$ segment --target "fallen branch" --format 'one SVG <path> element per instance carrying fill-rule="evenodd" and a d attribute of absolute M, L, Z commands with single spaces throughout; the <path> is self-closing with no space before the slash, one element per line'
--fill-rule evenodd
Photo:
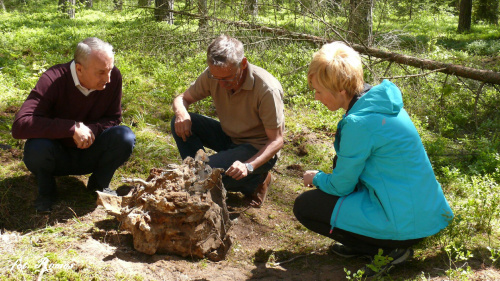
<path fill-rule="evenodd" d="M 444 70 L 444 68 L 440 68 L 442 69 L 438 69 L 423 73 L 410 75 L 395 76 L 389 77 L 380 77 L 380 79 L 396 79 L 403 78 L 416 77 L 425 76 L 430 74 L 434 72 L 438 72 Z"/>
<path fill-rule="evenodd" d="M 439 62 L 427 59 L 423 59 L 373 48 L 356 44 L 348 44 L 355 50 L 362 54 L 379 58 L 390 62 L 394 62 L 415 67 L 422 69 L 440 72 L 475 80 L 493 84 L 500 84 L 500 72 L 488 70 L 484 70 L 452 64 Z M 309 34 L 290 31 L 279 27 L 272 27 L 240 21 L 235 21 L 208 16 L 204 16 L 180 11 L 170 10 L 165 10 L 165 12 L 171 12 L 175 14 L 191 17 L 197 19 L 214 21 L 244 28 L 250 28 L 275 35 L 284 36 L 295 39 L 299 38 L 313 43 L 322 44 L 333 41 L 333 38 L 326 38 Z"/>

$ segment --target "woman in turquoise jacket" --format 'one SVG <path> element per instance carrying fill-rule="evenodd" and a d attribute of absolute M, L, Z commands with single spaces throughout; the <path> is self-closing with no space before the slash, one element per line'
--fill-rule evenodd
<path fill-rule="evenodd" d="M 401 262 L 412 256 L 411 246 L 445 228 L 453 215 L 435 175 L 416 129 L 404 108 L 400 90 L 394 84 L 387 80 L 374 87 L 364 84 L 361 59 L 358 53 L 341 42 L 334 42 L 323 46 L 319 52 L 315 53 L 309 67 L 308 80 L 310 86 L 315 92 L 315 98 L 321 101 L 331 112 L 343 108 L 347 112 L 338 124 L 334 144 L 336 152 L 332 173 L 314 170 L 305 171 L 303 179 L 304 185 L 318 188 L 302 193 L 295 201 L 294 214 L 300 222 L 313 231 L 331 238 L 341 243 L 333 246 L 332 251 L 344 257 L 360 255 L 376 255 L 379 249 L 393 258 L 388 267 Z"/>

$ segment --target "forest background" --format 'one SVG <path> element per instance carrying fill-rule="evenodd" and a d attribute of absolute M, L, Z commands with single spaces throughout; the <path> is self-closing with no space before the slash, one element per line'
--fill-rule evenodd
<path fill-rule="evenodd" d="M 323 43 L 339 40 L 349 43 L 363 55 L 366 81 L 375 85 L 388 78 L 401 88 L 406 108 L 416 125 L 440 183 L 455 214 L 449 228 L 417 245 L 414 259 L 384 278 L 400 280 L 499 280 L 500 264 L 500 112 L 500 29 L 498 25 L 499 0 L 406 0 L 355 1 L 289 0 L 201 0 L 197 1 L 97 0 L 87 2 L 36 0 L 0 0 L 0 275 L 0 280 L 42 279 L 67 280 L 189 280 L 304 279 L 325 280 L 362 279 L 355 273 L 366 261 L 356 259 L 347 261 L 328 254 L 329 240 L 308 231 L 292 217 L 293 198 L 307 189 L 301 185 L 302 172 L 308 169 L 330 170 L 333 153 L 333 137 L 342 112 L 332 113 L 314 99 L 306 81 L 307 67 L 312 55 Z M 23 140 L 12 139 L 10 131 L 14 116 L 42 73 L 52 65 L 71 61 L 76 42 L 90 36 L 96 36 L 113 44 L 116 54 L 115 64 L 123 74 L 123 121 L 137 134 L 137 145 L 131 159 L 117 171 L 112 186 L 119 187 L 123 178 L 146 178 L 151 168 L 181 162 L 170 134 L 171 104 L 176 95 L 183 92 L 205 67 L 205 50 L 210 41 L 222 32 L 243 40 L 249 61 L 268 70 L 281 82 L 285 91 L 286 123 L 285 147 L 278 165 L 273 169 L 274 183 L 265 207 L 259 210 L 238 207 L 238 195 L 230 195 L 229 199 L 236 217 L 235 242 L 226 261 L 190 260 L 166 255 L 151 257 L 134 251 L 129 234 L 120 230 L 118 221 L 106 215 L 83 191 L 87 176 L 58 178 L 58 186 L 66 195 L 51 216 L 36 214 L 32 205 L 36 194 L 36 183 L 22 162 Z M 215 117 L 215 111 L 209 99 L 192 106 L 193 111 Z M 68 265 L 43 270 L 41 259 L 53 265 Z"/>

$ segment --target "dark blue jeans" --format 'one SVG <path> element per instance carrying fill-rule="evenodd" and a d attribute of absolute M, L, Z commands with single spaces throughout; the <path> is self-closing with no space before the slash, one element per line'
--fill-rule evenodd
<path fill-rule="evenodd" d="M 194 157 L 197 151 L 206 147 L 218 152 L 209 157 L 209 167 L 227 169 L 236 161 L 245 162 L 259 152 L 258 150 L 250 144 L 234 144 L 222 129 L 219 121 L 196 113 L 190 113 L 192 124 L 192 135 L 184 142 L 182 138 L 178 136 L 175 131 L 175 116 L 171 122 L 171 129 L 182 159 L 189 157 Z M 250 195 L 254 192 L 258 185 L 264 181 L 265 177 L 275 164 L 277 160 L 276 156 L 263 165 L 254 170 L 252 174 L 240 180 L 235 180 L 228 176 L 223 175 L 222 180 L 225 187 L 228 191 L 240 192 L 246 195 Z"/>
<path fill-rule="evenodd" d="M 93 183 L 93 188 L 102 190 L 108 186 L 117 168 L 123 164 L 130 156 L 135 145 L 135 136 L 131 129 L 125 126 L 116 126 L 107 129 L 100 135 L 96 138 L 94 143 L 88 149 L 81 149 L 74 147 L 67 147 L 63 145 L 57 140 L 39 138 L 37 139 L 28 139 L 25 145 L 24 152 L 24 162 L 26 166 L 36 177 L 38 186 L 38 191 L 40 196 L 53 196 L 57 194 L 55 176 L 92 174 L 88 181 Z"/>

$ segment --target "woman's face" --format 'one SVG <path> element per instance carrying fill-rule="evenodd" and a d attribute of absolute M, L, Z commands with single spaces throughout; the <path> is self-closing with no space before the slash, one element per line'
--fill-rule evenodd
<path fill-rule="evenodd" d="M 345 90 L 338 92 L 334 93 L 319 84 L 316 78 L 313 76 L 311 80 L 312 87 L 314 90 L 315 95 L 315 99 L 318 100 L 326 106 L 329 110 L 334 111 L 338 110 L 340 108 L 344 108 L 346 111 L 352 98 L 348 98 Z"/>

